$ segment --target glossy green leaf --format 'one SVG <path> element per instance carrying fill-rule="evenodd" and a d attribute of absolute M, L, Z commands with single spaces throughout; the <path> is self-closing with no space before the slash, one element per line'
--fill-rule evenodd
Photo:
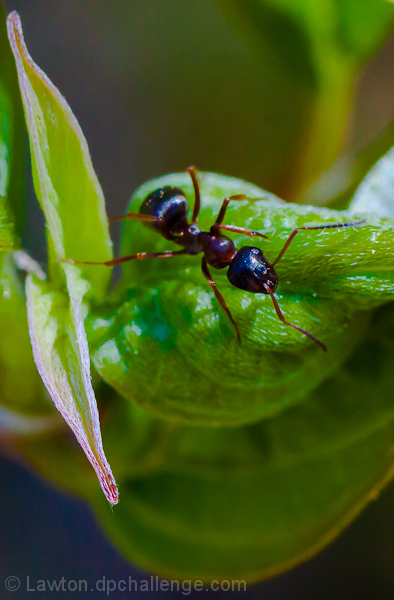
<path fill-rule="evenodd" d="M 50 283 L 45 285 L 31 274 L 27 280 L 26 289 L 29 327 L 34 357 L 38 370 L 53 401 L 76 436 L 96 472 L 101 486 L 109 502 L 115 505 L 118 500 L 116 484 L 102 446 L 98 410 L 91 382 L 89 353 L 84 324 L 87 309 L 84 303 L 86 294 L 99 299 L 103 298 L 111 273 L 84 265 L 79 268 L 63 263 L 55 263 L 55 259 L 75 258 L 75 253 L 94 252 L 96 258 L 107 259 L 111 257 L 111 246 L 102 192 L 92 166 L 85 138 L 71 110 L 59 92 L 32 60 L 24 43 L 20 19 L 14 11 L 7 19 L 8 34 L 16 64 L 29 135 L 35 190 L 46 217 L 48 227 Z M 66 287 L 67 295 L 63 291 Z"/>
<path fill-rule="evenodd" d="M 364 225 L 334 230 L 300 232 L 276 268 L 279 279 L 277 299 L 287 319 L 314 334 L 328 345 L 327 355 L 308 338 L 278 321 L 270 296 L 244 292 L 230 285 L 223 271 L 212 270 L 218 287 L 223 294 L 241 331 L 242 345 L 238 344 L 232 325 L 218 304 L 201 273 L 201 257 L 176 257 L 164 260 L 134 261 L 124 265 L 121 291 L 115 296 L 113 305 L 98 309 L 99 314 L 90 324 L 88 333 L 95 366 L 103 378 L 119 392 L 154 414 L 183 421 L 216 426 L 240 425 L 273 415 L 299 400 L 337 369 L 364 334 L 369 318 L 368 310 L 391 299 L 394 290 L 393 221 L 370 217 Z M 248 237 L 231 234 L 237 246 L 257 244 L 272 262 L 292 230 L 306 224 L 354 221 L 361 215 L 287 204 L 244 182 L 212 174 L 199 173 L 203 202 L 198 224 L 205 230 L 212 224 L 224 197 L 238 192 L 258 199 L 232 202 L 226 215 L 226 223 L 251 227 L 269 235 L 269 241 L 251 242 Z M 173 245 L 139 222 L 128 222 L 124 228 L 122 254 L 170 249 Z M 145 184 L 134 195 L 130 210 L 138 211 L 141 200 L 152 190 L 170 183 L 183 189 L 192 205 L 193 193 L 187 174 L 173 174 Z"/>
<path fill-rule="evenodd" d="M 270 419 L 237 429 L 191 427 L 172 424 L 169 437 L 158 436 L 151 442 L 161 450 L 162 461 L 153 470 L 121 480 L 122 504 L 110 520 L 100 497 L 92 498 L 99 518 L 113 541 L 128 557 L 144 567 L 167 578 L 194 579 L 243 579 L 250 582 L 273 576 L 307 559 L 331 541 L 374 498 L 394 474 L 393 446 L 394 424 L 393 390 L 394 382 L 394 314 L 392 301 L 373 312 L 365 337 L 344 364 L 296 405 L 290 406 Z M 357 264 L 343 264 L 344 276 L 331 290 L 338 294 L 343 283 L 342 302 L 374 302 L 375 284 L 378 297 L 387 282 L 387 298 L 393 299 L 390 267 L 385 271 L 392 259 L 391 243 L 384 235 L 392 235 L 391 223 L 394 212 L 394 154 L 392 150 L 370 173 L 360 188 L 351 206 L 352 213 L 362 211 L 376 224 L 375 231 L 369 231 L 369 245 L 360 244 Z M 287 220 L 308 210 L 317 218 L 329 212 L 283 205 L 282 219 Z M 183 377 L 181 366 L 167 369 L 167 379 Z M 243 403 L 246 408 L 250 400 L 247 378 L 243 376 Z M 328 250 L 334 263 L 340 259 L 341 246 L 331 248 L 328 240 Z M 350 271 L 352 265 L 360 271 L 353 279 L 353 296 L 349 295 Z M 161 365 L 157 358 L 150 371 L 152 381 Z M 224 374 L 221 369 L 216 375 L 216 386 L 220 389 Z M 270 214 L 277 201 L 267 201 L 266 214 Z M 212 394 L 209 399 L 214 412 L 217 398 Z M 308 277 L 317 278 L 313 268 L 308 268 Z M 313 246 L 308 242 L 309 254 L 313 264 Z M 361 269 L 370 269 L 370 276 L 360 275 Z M 199 401 L 199 389 L 195 387 L 195 404 Z M 371 262 L 377 253 L 381 255 L 374 266 Z M 168 270 L 161 277 L 168 278 L 174 273 Z M 345 239 L 344 257 L 350 249 Z M 173 294 L 170 305 L 176 304 L 177 298 Z M 381 236 L 382 248 L 374 242 Z M 230 399 L 237 391 L 233 384 Z M 363 289 L 361 279 L 370 286 Z M 382 270 L 374 270 L 380 262 Z"/>

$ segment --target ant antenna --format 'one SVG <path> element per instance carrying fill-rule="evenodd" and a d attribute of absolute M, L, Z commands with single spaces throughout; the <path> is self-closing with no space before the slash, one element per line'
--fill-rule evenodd
<path fill-rule="evenodd" d="M 362 225 L 367 221 L 364 219 L 356 222 L 347 222 L 341 223 L 327 224 L 312 226 L 302 226 L 297 228 L 291 233 L 279 254 L 271 265 L 273 268 L 283 256 L 294 238 L 300 231 L 317 230 L 321 230 L 333 228 L 349 227 Z"/>

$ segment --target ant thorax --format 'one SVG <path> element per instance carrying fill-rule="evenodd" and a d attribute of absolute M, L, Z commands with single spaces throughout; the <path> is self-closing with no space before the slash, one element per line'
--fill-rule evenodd
<path fill-rule="evenodd" d="M 231 263 L 237 252 L 233 241 L 228 237 L 215 232 L 207 233 L 209 232 L 201 232 L 199 236 L 198 240 L 202 247 L 206 261 L 211 266 L 217 269 L 222 269 L 228 267 Z"/>
<path fill-rule="evenodd" d="M 199 254 L 203 252 L 203 247 L 200 241 L 200 237 L 203 233 L 196 224 L 189 224 L 187 220 L 186 221 L 183 228 L 182 234 L 173 238 L 173 241 L 180 245 L 184 247 L 187 254 L 190 255 L 195 255 Z"/>

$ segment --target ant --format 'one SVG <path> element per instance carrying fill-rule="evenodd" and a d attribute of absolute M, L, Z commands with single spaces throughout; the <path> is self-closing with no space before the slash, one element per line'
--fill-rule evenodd
<path fill-rule="evenodd" d="M 168 258 L 181 255 L 195 255 L 203 253 L 201 266 L 203 274 L 235 329 L 238 341 L 241 342 L 240 331 L 225 300 L 217 288 L 209 270 L 208 265 L 217 269 L 223 269 L 228 267 L 227 276 L 231 284 L 245 291 L 270 295 L 277 315 L 281 322 L 299 331 L 310 338 L 326 352 L 327 348 L 323 342 L 301 327 L 286 320 L 274 295 L 278 284 L 278 277 L 274 268 L 282 258 L 295 236 L 302 230 L 319 230 L 360 225 L 365 221 L 349 222 L 299 227 L 293 230 L 275 260 L 271 264 L 258 247 L 244 246 L 237 250 L 232 240 L 221 233 L 221 230 L 243 234 L 253 238 L 257 236 L 268 240 L 268 236 L 246 228 L 222 224 L 229 202 L 248 198 L 242 194 L 233 195 L 225 198 L 215 222 L 208 233 L 199 229 L 197 222 L 201 204 L 199 186 L 196 169 L 191 165 L 187 170 L 191 178 L 194 190 L 194 205 L 190 224 L 187 217 L 188 207 L 184 192 L 179 188 L 171 186 L 162 187 L 150 193 L 142 202 L 139 213 L 129 213 L 120 217 L 110 217 L 111 222 L 126 219 L 138 220 L 159 233 L 166 239 L 182 246 L 182 251 L 144 252 L 117 258 L 103 262 L 75 261 L 68 259 L 64 261 L 73 264 L 87 264 L 104 265 L 110 267 L 135 259 Z"/>

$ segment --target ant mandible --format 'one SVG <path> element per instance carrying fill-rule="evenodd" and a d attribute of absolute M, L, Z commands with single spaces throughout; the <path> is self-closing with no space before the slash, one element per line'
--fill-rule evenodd
<path fill-rule="evenodd" d="M 278 277 L 274 268 L 282 258 L 297 233 L 302 230 L 318 230 L 354 226 L 365 222 L 361 221 L 354 223 L 350 222 L 299 227 L 293 230 L 275 260 L 271 264 L 258 247 L 244 246 L 237 250 L 232 240 L 221 233 L 221 230 L 243 234 L 253 238 L 257 236 L 268 240 L 268 236 L 247 228 L 222 224 L 229 201 L 248 199 L 242 193 L 225 198 L 215 222 L 208 232 L 200 230 L 197 223 L 201 203 L 199 185 L 195 168 L 191 165 L 187 170 L 192 180 L 194 191 L 194 205 L 190 224 L 187 218 L 188 206 L 184 192 L 180 188 L 169 186 L 160 188 L 150 193 L 142 202 L 139 213 L 129 213 L 121 217 L 110 217 L 111 222 L 126 219 L 138 220 L 157 231 L 166 239 L 184 247 L 179 251 L 146 252 L 125 256 L 102 262 L 78 261 L 67 259 L 63 262 L 74 264 L 104 265 L 110 267 L 135 259 L 169 258 L 174 256 L 203 254 L 201 266 L 204 275 L 220 304 L 227 314 L 235 329 L 238 340 L 241 343 L 241 336 L 237 325 L 225 300 L 217 288 L 209 270 L 208 265 L 218 269 L 228 268 L 227 277 L 231 284 L 240 289 L 250 292 L 270 295 L 277 315 L 281 322 L 299 331 L 310 338 L 326 352 L 327 348 L 323 342 L 301 327 L 286 320 L 280 309 L 274 294 L 278 284 Z"/>

